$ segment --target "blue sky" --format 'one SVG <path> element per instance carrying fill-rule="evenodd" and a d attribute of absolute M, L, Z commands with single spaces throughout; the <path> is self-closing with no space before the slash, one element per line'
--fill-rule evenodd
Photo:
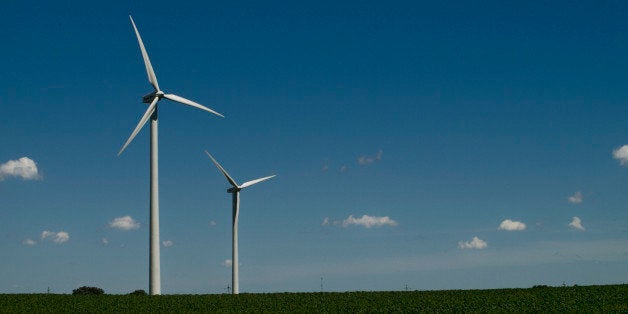
<path fill-rule="evenodd" d="M 628 279 L 628 146 L 628 79 L 628 5 L 621 2 L 511 2 L 507 7 L 500 1 L 423 3 L 398 1 L 239 2 L 227 4 L 120 1 L 115 3 L 22 1 L 5 3 L 0 14 L 0 34 L 4 44 L 0 52 L 0 228 L 0 293 L 45 292 L 67 293 L 81 285 L 95 285 L 113 294 L 148 288 L 148 127 L 144 128 L 120 157 L 115 156 L 146 109 L 140 98 L 151 90 L 128 14 L 133 15 L 163 90 L 190 98 L 225 115 L 224 119 L 169 101 L 160 102 L 160 193 L 162 293 L 223 293 L 230 280 L 230 269 L 223 264 L 231 257 L 230 204 L 226 181 L 203 152 L 208 149 L 239 182 L 277 173 L 278 177 L 246 190 L 241 195 L 240 234 L 240 292 L 319 291 L 322 276 L 325 291 L 425 289 L 453 289 L 625 283 Z"/>

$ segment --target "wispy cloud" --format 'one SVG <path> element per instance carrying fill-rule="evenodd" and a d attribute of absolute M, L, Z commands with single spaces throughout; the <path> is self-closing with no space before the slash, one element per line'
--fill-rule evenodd
<path fill-rule="evenodd" d="M 69 241 L 70 237 L 68 232 L 62 231 L 57 232 L 49 231 L 46 230 L 41 233 L 41 239 L 42 241 L 46 240 L 50 240 L 56 243 L 60 244 Z"/>
<path fill-rule="evenodd" d="M 212 227 L 217 225 L 216 221 L 212 220 L 209 222 L 209 226 Z"/>
<path fill-rule="evenodd" d="M 232 261 L 231 259 L 228 259 L 224 260 L 221 264 L 222 266 L 227 267 L 231 267 L 232 265 Z"/>
<path fill-rule="evenodd" d="M 350 214 L 346 219 L 342 220 L 333 220 L 328 217 L 324 218 L 320 226 L 337 226 L 348 227 L 353 225 L 368 228 L 387 226 L 393 227 L 399 225 L 396 221 L 392 219 L 388 216 L 375 216 L 365 215 L 357 218 Z"/>
<path fill-rule="evenodd" d="M 572 195 L 567 198 L 569 203 L 574 204 L 579 204 L 583 202 L 583 196 L 581 192 L 579 190 Z"/>
<path fill-rule="evenodd" d="M 380 149 L 375 156 L 368 156 L 367 155 L 361 156 L 358 158 L 358 164 L 362 165 L 366 165 L 371 164 L 382 159 L 383 151 Z"/>
<path fill-rule="evenodd" d="M 522 231 L 526 229 L 526 224 L 518 221 L 513 221 L 509 219 L 504 220 L 500 223 L 498 230 L 513 231 Z"/>
<path fill-rule="evenodd" d="M 166 240 L 162 242 L 162 245 L 165 247 L 172 247 L 174 245 L 173 241 L 169 240 Z"/>
<path fill-rule="evenodd" d="M 141 225 L 132 218 L 133 217 L 126 215 L 128 216 L 119 217 L 110 222 L 108 226 L 113 229 L 128 230 L 138 229 Z"/>
<path fill-rule="evenodd" d="M 103 246 L 107 246 L 109 244 L 109 240 L 107 238 L 103 237 L 102 239 L 101 237 L 101 243 Z"/>
<path fill-rule="evenodd" d="M 467 242 L 460 241 L 458 244 L 458 248 L 461 249 L 483 249 L 487 247 L 487 243 L 476 236 L 474 236 L 471 241 L 467 241 Z"/>
<path fill-rule="evenodd" d="M 622 166 L 628 165 L 628 145 L 623 145 L 613 151 L 613 158 L 618 160 L 620 163 L 620 165 L 624 165 Z"/>
<path fill-rule="evenodd" d="M 27 157 L 23 157 L 16 160 L 10 160 L 5 163 L 0 164 L 0 181 L 4 180 L 4 178 L 13 177 L 20 177 L 25 180 L 35 180 L 41 178 L 36 163 L 31 159 Z"/>
<path fill-rule="evenodd" d="M 374 163 L 381 160 L 383 155 L 383 150 L 380 149 L 375 155 L 363 155 L 358 157 L 357 162 L 359 165 L 364 166 Z M 330 160 L 325 160 L 321 168 L 321 172 L 325 173 L 332 169 L 338 169 L 339 173 L 344 173 L 348 171 L 350 166 L 345 162 L 339 163 L 341 166 L 333 165 L 328 161 Z"/>
<path fill-rule="evenodd" d="M 366 228 L 378 227 L 385 226 L 397 226 L 398 224 L 397 222 L 387 216 L 382 217 L 365 215 L 359 218 L 355 218 L 352 214 L 349 217 L 342 221 L 342 226 L 347 227 L 353 225 L 362 226 Z"/>
<path fill-rule="evenodd" d="M 582 222 L 580 218 L 576 216 L 574 216 L 569 224 L 569 228 L 570 227 L 577 230 L 583 231 L 586 229 L 582 226 Z"/>
<path fill-rule="evenodd" d="M 29 238 L 28 238 L 22 241 L 22 243 L 23 245 L 32 246 L 36 245 L 37 242 Z"/>

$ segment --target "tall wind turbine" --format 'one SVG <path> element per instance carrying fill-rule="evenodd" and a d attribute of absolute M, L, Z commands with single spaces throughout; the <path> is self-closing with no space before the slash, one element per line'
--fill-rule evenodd
<path fill-rule="evenodd" d="M 149 291 L 150 295 L 157 295 L 161 294 L 160 268 L 159 215 L 158 178 L 158 101 L 164 98 L 203 110 L 219 116 L 225 117 L 215 111 L 197 103 L 182 97 L 172 94 L 165 94 L 159 87 L 158 82 L 147 53 L 137 28 L 131 16 L 129 16 L 135 32 L 144 61 L 149 81 L 155 90 L 143 97 L 143 102 L 150 104 L 131 135 L 118 153 L 118 157 L 122 153 L 149 119 L 151 120 L 150 129 L 150 232 Z"/>
<path fill-rule="evenodd" d="M 232 194 L 232 294 L 239 294 L 238 251 L 238 228 L 239 206 L 239 194 L 242 189 L 269 179 L 270 179 L 276 176 L 274 175 L 253 180 L 243 183 L 242 185 L 238 185 L 235 181 L 218 162 L 214 159 L 212 155 L 205 151 L 208 156 L 210 157 L 213 162 L 226 178 L 232 187 L 227 190 L 227 192 Z"/>

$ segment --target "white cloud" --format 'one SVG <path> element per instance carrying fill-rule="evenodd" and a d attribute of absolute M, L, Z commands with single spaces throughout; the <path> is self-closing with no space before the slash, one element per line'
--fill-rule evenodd
<path fill-rule="evenodd" d="M 322 221 L 321 226 L 328 226 L 330 224 L 330 220 L 329 217 L 326 217 L 323 219 L 323 223 Z"/>
<path fill-rule="evenodd" d="M 63 231 L 59 231 L 53 239 L 54 242 L 57 243 L 63 243 L 69 241 L 70 235 L 69 237 L 69 233 Z"/>
<path fill-rule="evenodd" d="M 342 165 L 339 169 L 339 171 L 343 173 L 347 171 L 348 167 L 346 165 Z"/>
<path fill-rule="evenodd" d="M 222 266 L 227 267 L 231 267 L 232 265 L 232 261 L 231 259 L 228 259 L 224 260 L 221 264 Z"/>
<path fill-rule="evenodd" d="M 581 192 L 579 190 L 572 195 L 568 197 L 568 202 L 574 204 L 578 204 L 582 203 L 583 199 L 583 196 Z"/>
<path fill-rule="evenodd" d="M 49 231 L 46 230 L 41 233 L 41 240 L 51 240 L 56 243 L 60 244 L 69 241 L 70 237 L 68 232 L 62 231 L 57 232 Z"/>
<path fill-rule="evenodd" d="M 575 216 L 569 224 L 569 228 L 570 227 L 574 229 L 584 231 L 585 229 L 582 225 L 581 219 L 579 217 Z"/>
<path fill-rule="evenodd" d="M 460 241 L 458 244 L 458 248 L 461 249 L 483 249 L 487 247 L 487 243 L 483 240 L 479 239 L 478 237 L 474 236 L 471 241 L 467 241 L 467 242 Z"/>
<path fill-rule="evenodd" d="M 618 148 L 613 151 L 613 158 L 619 160 L 621 166 L 622 165 L 628 165 L 628 145 L 623 145 L 622 147 Z"/>
<path fill-rule="evenodd" d="M 36 245 L 37 242 L 29 238 L 28 238 L 23 241 L 22 242 L 23 245 L 33 246 Z"/>
<path fill-rule="evenodd" d="M 329 170 L 329 166 L 327 165 L 323 165 L 321 169 L 322 172 L 327 172 Z"/>
<path fill-rule="evenodd" d="M 382 159 L 383 151 L 380 149 L 375 156 L 366 156 L 368 155 L 360 156 L 358 159 L 358 163 L 361 165 L 365 165 L 373 163 Z"/>
<path fill-rule="evenodd" d="M 526 224 L 518 221 L 513 221 L 509 219 L 505 219 L 507 220 L 502 221 L 498 228 L 499 230 L 514 231 L 521 231 L 526 229 Z"/>
<path fill-rule="evenodd" d="M 109 224 L 110 229 L 111 228 L 123 230 L 129 230 L 138 229 L 141 225 L 132 218 L 132 217 L 127 215 L 127 216 L 120 217 L 116 218 L 112 221 Z"/>
<path fill-rule="evenodd" d="M 109 244 L 109 240 L 108 239 L 103 237 L 102 239 L 101 237 L 101 244 L 105 246 Z"/>
<path fill-rule="evenodd" d="M 174 243 L 172 242 L 174 241 L 168 240 L 164 241 L 163 240 L 162 245 L 165 247 L 169 247 L 173 246 Z"/>
<path fill-rule="evenodd" d="M 7 177 L 20 177 L 25 180 L 33 180 L 41 178 L 39 174 L 38 169 L 35 162 L 31 159 L 27 157 L 23 157 L 16 160 L 10 160 L 4 164 L 0 164 L 0 181 Z"/>
<path fill-rule="evenodd" d="M 352 225 L 357 225 L 362 226 L 368 228 L 374 227 L 389 226 L 397 226 L 398 224 L 397 222 L 391 219 L 387 216 L 379 217 L 375 216 L 363 215 L 362 217 L 358 218 L 353 217 L 351 214 L 349 217 L 342 221 L 342 226 L 345 227 Z"/>
<path fill-rule="evenodd" d="M 212 220 L 209 222 L 209 226 L 211 227 L 216 226 L 217 222 L 216 224 L 216 221 Z"/>
<path fill-rule="evenodd" d="M 41 237 L 42 240 L 47 238 L 56 234 L 57 233 L 53 232 L 45 230 L 45 231 L 42 232 Z"/>

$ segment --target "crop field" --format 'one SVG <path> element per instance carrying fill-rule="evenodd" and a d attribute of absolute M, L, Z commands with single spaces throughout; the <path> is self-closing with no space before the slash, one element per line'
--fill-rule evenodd
<path fill-rule="evenodd" d="M 31 313 L 62 312 L 232 312 L 236 313 L 257 312 L 384 312 L 496 312 L 528 311 L 533 312 L 628 312 L 628 285 L 618 285 L 561 287 L 539 287 L 524 289 L 466 290 L 436 291 L 313 293 L 282 293 L 223 295 L 179 295 L 145 296 L 121 295 L 82 296 L 52 294 L 8 294 L 0 295 L 0 312 L 4 313 L 27 312 Z"/>

